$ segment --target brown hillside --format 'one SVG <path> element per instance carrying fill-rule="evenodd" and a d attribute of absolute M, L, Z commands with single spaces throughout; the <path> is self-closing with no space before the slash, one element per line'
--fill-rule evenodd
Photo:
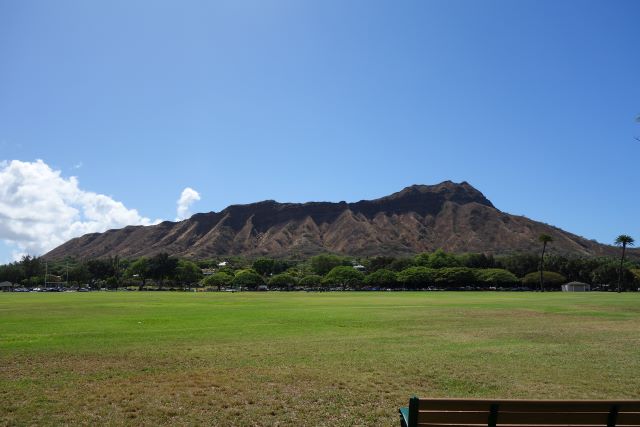
<path fill-rule="evenodd" d="M 617 248 L 594 242 L 542 223 L 501 212 L 480 192 L 465 182 L 458 184 L 447 181 L 433 186 L 415 185 L 386 197 L 352 203 L 311 202 L 302 204 L 267 201 L 245 205 L 232 205 L 220 212 L 201 213 L 181 222 L 165 222 L 151 226 L 129 226 L 122 229 L 85 235 L 71 240 L 45 255 L 47 259 L 58 259 L 68 256 L 89 258 L 118 255 L 125 257 L 146 256 L 164 252 L 183 257 L 204 258 L 219 255 L 268 256 L 306 256 L 323 252 L 331 252 L 354 255 L 402 255 L 434 250 L 439 248 L 453 252 L 477 252 L 500 253 L 519 251 L 536 251 L 540 248 L 536 237 L 543 233 L 553 236 L 552 251 L 577 255 L 617 255 Z"/>

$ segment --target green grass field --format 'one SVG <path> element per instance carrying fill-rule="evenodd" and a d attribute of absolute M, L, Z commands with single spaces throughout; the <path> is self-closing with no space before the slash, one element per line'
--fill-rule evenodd
<path fill-rule="evenodd" d="M 125 425 L 397 425 L 397 408 L 407 403 L 410 396 L 529 398 L 639 398 L 640 383 L 640 294 L 492 293 L 150 293 L 0 294 L 0 425 Z"/>

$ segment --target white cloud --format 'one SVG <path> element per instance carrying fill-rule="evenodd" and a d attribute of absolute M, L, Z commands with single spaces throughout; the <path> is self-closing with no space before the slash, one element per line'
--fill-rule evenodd
<path fill-rule="evenodd" d="M 201 199 L 201 198 L 198 192 L 191 188 L 187 186 L 182 192 L 180 197 L 177 202 L 177 214 L 176 221 L 180 221 L 185 219 L 190 216 L 189 207 L 195 202 Z"/>
<path fill-rule="evenodd" d="M 75 237 L 94 232 L 100 232 L 129 225 L 149 225 L 156 222 L 142 216 L 134 209 L 128 209 L 121 203 L 108 196 L 82 190 L 76 177 L 63 178 L 60 171 L 51 169 L 44 161 L 26 162 L 14 160 L 0 162 L 0 238 L 16 248 L 12 253 L 17 257 L 25 253 L 40 255 Z"/>

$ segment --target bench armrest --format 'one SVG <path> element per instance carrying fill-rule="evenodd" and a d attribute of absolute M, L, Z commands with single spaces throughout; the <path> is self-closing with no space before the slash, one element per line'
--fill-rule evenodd
<path fill-rule="evenodd" d="M 399 409 L 401 421 L 401 427 L 408 427 L 409 419 L 409 408 L 407 407 L 403 407 Z"/>

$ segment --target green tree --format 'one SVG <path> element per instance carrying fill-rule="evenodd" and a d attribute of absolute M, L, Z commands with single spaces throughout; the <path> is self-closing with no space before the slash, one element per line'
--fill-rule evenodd
<path fill-rule="evenodd" d="M 146 281 L 149 276 L 150 272 L 149 266 L 149 262 L 148 258 L 144 257 L 140 257 L 129 266 L 126 272 L 127 277 L 136 278 L 140 280 L 139 290 L 143 290 L 146 284 Z"/>
<path fill-rule="evenodd" d="M 397 276 L 398 281 L 404 285 L 405 287 L 414 289 L 435 284 L 436 270 L 422 266 L 416 266 L 407 268 L 398 273 Z"/>
<path fill-rule="evenodd" d="M 216 286 L 219 292 L 222 286 L 226 287 L 230 285 L 233 281 L 234 277 L 226 272 L 217 272 L 213 274 L 208 276 L 203 279 L 203 284 L 206 286 Z"/>
<path fill-rule="evenodd" d="M 380 256 L 367 259 L 364 264 L 369 272 L 374 272 L 380 269 L 389 269 L 389 266 L 397 259 L 389 256 Z"/>
<path fill-rule="evenodd" d="M 616 282 L 619 270 L 617 266 L 612 262 L 606 263 L 600 263 L 591 273 L 591 282 L 595 285 L 605 285 L 610 286 Z"/>
<path fill-rule="evenodd" d="M 476 275 L 474 274 L 474 270 L 466 267 L 448 267 L 435 270 L 436 284 L 440 286 L 466 286 L 474 284 L 476 280 Z"/>
<path fill-rule="evenodd" d="M 548 271 L 543 271 L 544 279 L 544 283 L 554 287 L 559 287 L 567 281 L 565 277 L 559 273 Z M 539 284 L 539 272 L 533 272 L 524 276 L 522 281 L 523 285 L 531 288 L 535 288 L 537 284 Z"/>
<path fill-rule="evenodd" d="M 310 287 L 315 288 L 319 287 L 322 283 L 322 276 L 311 274 L 312 275 L 307 275 L 301 278 L 299 282 L 300 285 L 306 287 Z"/>
<path fill-rule="evenodd" d="M 34 277 L 42 276 L 44 273 L 44 267 L 42 261 L 37 257 L 28 255 L 24 255 L 21 259 L 19 263 L 24 273 L 24 277 L 27 279 Z"/>
<path fill-rule="evenodd" d="M 633 268 L 628 270 L 630 271 L 633 281 L 635 283 L 633 284 L 640 285 L 640 268 Z"/>
<path fill-rule="evenodd" d="M 274 260 L 274 263 L 272 269 L 272 274 L 277 274 L 285 272 L 294 267 L 295 263 L 289 261 L 283 260 Z"/>
<path fill-rule="evenodd" d="M 277 260 L 266 258 L 261 258 L 253 261 L 252 267 L 256 272 L 263 276 L 270 276 L 276 274 L 283 273 L 294 264 L 285 260 Z"/>
<path fill-rule="evenodd" d="M 24 272 L 17 263 L 11 263 L 9 264 L 0 266 L 0 282 L 4 281 L 8 281 L 12 283 L 20 283 L 25 280 L 25 276 Z"/>
<path fill-rule="evenodd" d="M 414 264 L 414 259 L 410 258 L 398 258 L 393 261 L 389 264 L 388 269 L 396 272 L 400 272 L 408 268 L 416 266 L 415 262 Z"/>
<path fill-rule="evenodd" d="M 289 290 L 297 284 L 297 279 L 293 276 L 287 273 L 281 273 L 272 276 L 269 280 L 269 286 L 279 288 L 285 287 Z"/>
<path fill-rule="evenodd" d="M 377 286 L 385 288 L 390 288 L 396 286 L 398 282 L 397 273 L 386 269 L 379 269 L 367 275 L 364 279 L 364 284 L 370 286 Z"/>
<path fill-rule="evenodd" d="M 567 275 L 563 273 L 567 270 L 568 259 L 564 256 L 556 254 L 546 254 L 544 262 L 546 271 L 552 271 L 560 273 L 566 276 Z"/>
<path fill-rule="evenodd" d="M 253 270 L 246 269 L 248 270 L 239 270 L 235 275 L 232 281 L 232 285 L 240 289 L 244 288 L 255 289 L 260 285 L 264 285 L 264 281 L 262 277 L 256 272 Z"/>
<path fill-rule="evenodd" d="M 336 255 L 330 254 L 321 254 L 313 257 L 309 261 L 310 267 L 312 271 L 316 274 L 323 276 L 327 274 L 335 267 L 348 265 L 348 261 L 344 258 Z"/>
<path fill-rule="evenodd" d="M 119 286 L 121 282 L 121 263 L 120 256 L 118 255 L 113 256 L 115 257 L 110 257 L 109 260 L 112 266 L 113 276 L 113 281 L 109 283 L 113 283 L 115 284 L 114 288 L 117 289 Z"/>
<path fill-rule="evenodd" d="M 457 256 L 458 261 L 461 266 L 470 268 L 487 269 L 494 268 L 496 265 L 493 255 L 487 255 L 483 253 L 466 253 L 461 255 Z"/>
<path fill-rule="evenodd" d="M 537 254 L 523 253 L 515 253 L 512 254 L 501 256 L 496 259 L 496 267 L 503 268 L 508 270 L 518 277 L 522 277 L 531 272 L 537 272 L 539 269 L 539 262 L 540 258 Z"/>
<path fill-rule="evenodd" d="M 510 286 L 515 285 L 520 283 L 520 281 L 514 274 L 507 270 L 503 269 L 493 268 L 483 269 L 476 270 L 476 276 L 479 282 L 484 285 L 489 286 L 497 287 L 502 286 Z"/>
<path fill-rule="evenodd" d="M 175 271 L 175 277 L 180 286 L 186 285 L 190 288 L 190 285 L 199 281 L 202 277 L 202 273 L 201 269 L 198 265 L 193 262 L 186 260 L 180 259 L 177 264 Z"/>
<path fill-rule="evenodd" d="M 202 269 L 216 268 L 218 261 L 214 259 L 200 259 L 195 261 L 198 266 Z"/>
<path fill-rule="evenodd" d="M 627 246 L 631 246 L 634 244 L 634 240 L 631 236 L 627 235 L 620 235 L 615 239 L 615 244 L 622 247 L 622 251 L 618 276 L 617 287 L 617 292 L 620 293 L 621 291 L 621 286 L 622 272 L 625 255 L 625 251 Z"/>
<path fill-rule="evenodd" d="M 149 277 L 157 280 L 160 288 L 162 288 L 165 280 L 173 278 L 178 264 L 178 259 L 171 257 L 166 253 L 159 253 L 149 259 Z"/>
<path fill-rule="evenodd" d="M 577 281 L 587 283 L 592 283 L 593 278 L 592 275 L 593 271 L 600 265 L 600 260 L 593 258 L 573 258 L 567 260 L 561 270 L 555 270 L 564 275 L 568 281 Z"/>
<path fill-rule="evenodd" d="M 93 280 L 105 280 L 110 277 L 114 276 L 115 272 L 112 261 L 111 259 L 92 259 L 87 262 L 87 267 L 90 273 Z"/>
<path fill-rule="evenodd" d="M 323 283 L 327 285 L 339 285 L 345 290 L 347 286 L 357 286 L 361 284 L 364 278 L 364 274 L 350 266 L 336 266 L 329 271 L 323 279 Z"/>
<path fill-rule="evenodd" d="M 87 283 L 91 279 L 91 275 L 85 263 L 80 263 L 72 266 L 69 270 L 68 278 L 70 282 L 80 285 Z"/>
<path fill-rule="evenodd" d="M 455 267 L 460 266 L 460 263 L 456 257 L 452 254 L 450 254 L 441 249 L 439 249 L 432 253 L 423 253 L 419 254 L 414 257 L 414 265 L 427 267 L 436 269 L 440 268 L 449 267 Z"/>
<path fill-rule="evenodd" d="M 106 281 L 107 287 L 113 289 L 117 289 L 118 285 L 118 280 L 115 276 L 111 276 L 106 279 Z"/>
<path fill-rule="evenodd" d="M 273 259 L 265 258 L 261 258 L 254 261 L 252 265 L 253 270 L 254 270 L 259 274 L 263 276 L 267 276 L 273 273 L 273 269 L 275 262 Z"/>
<path fill-rule="evenodd" d="M 553 241 L 552 236 L 545 234 L 540 234 L 538 239 L 543 245 L 540 258 L 539 276 L 540 280 L 539 279 L 540 287 L 540 291 L 544 292 L 544 276 L 543 272 L 544 268 L 544 257 L 547 244 Z"/>

